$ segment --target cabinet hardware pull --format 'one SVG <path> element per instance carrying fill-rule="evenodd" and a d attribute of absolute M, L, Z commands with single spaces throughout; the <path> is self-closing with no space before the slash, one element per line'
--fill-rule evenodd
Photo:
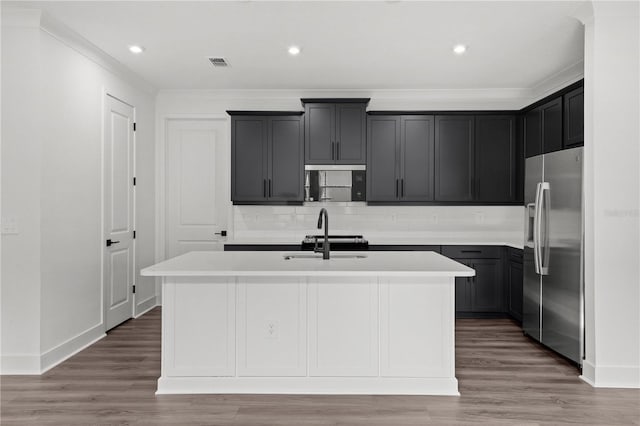
<path fill-rule="evenodd" d="M 263 197 L 267 198 L 266 187 L 266 179 L 263 179 Z"/>
<path fill-rule="evenodd" d="M 397 199 L 398 198 L 399 190 L 399 179 L 396 179 L 395 191 L 395 195 Z"/>

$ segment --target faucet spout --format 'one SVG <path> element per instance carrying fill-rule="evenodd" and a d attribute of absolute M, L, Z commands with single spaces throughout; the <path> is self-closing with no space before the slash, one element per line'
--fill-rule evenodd
<path fill-rule="evenodd" d="M 324 260 L 330 259 L 330 247 L 328 233 L 329 232 L 328 227 L 328 211 L 324 207 L 320 211 L 318 221 L 318 229 L 322 229 L 324 221 L 324 240 L 321 251 L 322 251 Z M 320 252 L 320 250 L 316 248 L 315 252 Z"/>

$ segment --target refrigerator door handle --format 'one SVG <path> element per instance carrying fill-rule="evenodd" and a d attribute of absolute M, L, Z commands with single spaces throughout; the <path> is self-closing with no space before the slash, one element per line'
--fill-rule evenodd
<path fill-rule="evenodd" d="M 541 209 L 540 218 L 542 223 L 542 216 L 544 212 L 544 234 L 540 236 L 543 243 L 541 247 L 539 255 L 540 267 L 540 275 L 548 275 L 549 269 L 550 248 L 549 239 L 549 229 L 550 207 L 550 186 L 549 182 L 542 182 L 540 189 L 540 197 L 543 208 Z M 540 226 L 541 230 L 542 226 Z"/>
<path fill-rule="evenodd" d="M 533 227 L 533 242 L 534 264 L 535 274 L 541 274 L 540 249 L 540 227 L 541 211 L 542 211 L 540 202 L 541 202 L 540 198 L 541 188 L 542 183 L 537 183 L 536 189 L 535 204 Z"/>

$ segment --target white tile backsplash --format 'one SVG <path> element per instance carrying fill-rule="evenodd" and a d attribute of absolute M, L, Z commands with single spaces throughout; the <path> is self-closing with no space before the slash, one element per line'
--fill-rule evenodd
<path fill-rule="evenodd" d="M 462 237 L 466 235 L 487 237 L 493 235 L 498 235 L 505 238 L 520 238 L 523 234 L 524 209 L 519 206 L 380 206 L 321 204 L 314 206 L 233 206 L 233 239 L 267 239 L 271 237 L 279 240 L 288 239 L 297 240 L 308 234 L 317 233 L 317 219 L 320 208 L 325 207 L 329 214 L 329 227 L 332 234 L 342 233 L 361 234 L 368 238 L 375 236 L 393 238 L 399 237 L 432 236 L 452 235 Z"/>

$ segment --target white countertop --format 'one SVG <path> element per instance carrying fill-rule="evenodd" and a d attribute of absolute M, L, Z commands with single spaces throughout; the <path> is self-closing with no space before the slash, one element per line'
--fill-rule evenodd
<path fill-rule="evenodd" d="M 432 277 L 475 276 L 474 270 L 437 253 L 428 251 L 420 252 L 332 252 L 332 259 L 312 258 L 285 260 L 284 255 L 289 254 L 310 256 L 310 252 L 244 251 L 240 252 L 203 251 L 188 253 L 143 269 L 140 275 L 147 276 L 353 276 L 383 276 Z M 367 256 L 359 259 L 339 257 L 354 254 Z"/>

